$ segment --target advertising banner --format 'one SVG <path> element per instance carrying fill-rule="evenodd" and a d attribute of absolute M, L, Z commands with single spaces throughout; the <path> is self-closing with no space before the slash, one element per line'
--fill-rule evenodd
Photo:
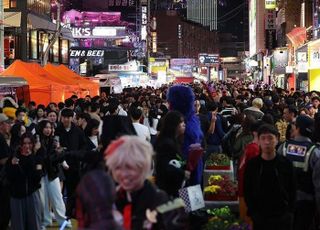
<path fill-rule="evenodd" d="M 276 0 L 265 0 L 265 9 L 270 10 L 275 10 L 276 8 Z"/>
<path fill-rule="evenodd" d="M 210 66 L 215 64 L 219 64 L 220 56 L 219 54 L 199 54 L 199 64 L 202 65 L 206 65 Z"/>
<path fill-rule="evenodd" d="M 320 40 L 318 40 L 318 41 L 310 43 L 308 47 L 309 53 L 309 68 L 312 69 L 320 69 Z"/>
<path fill-rule="evenodd" d="M 275 50 L 274 53 L 274 74 L 278 75 L 283 74 L 285 74 L 286 67 L 288 64 L 288 50 L 284 49 L 282 50 Z"/>
<path fill-rule="evenodd" d="M 170 60 L 170 69 L 174 70 L 178 72 L 179 72 L 178 75 L 185 76 L 192 76 L 193 68 L 196 64 L 196 63 L 195 59 L 185 58 L 175 58 Z"/>

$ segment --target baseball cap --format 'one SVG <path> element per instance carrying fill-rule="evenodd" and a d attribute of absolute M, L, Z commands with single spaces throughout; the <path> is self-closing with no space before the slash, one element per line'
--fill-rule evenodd
<path fill-rule="evenodd" d="M 9 121 L 9 119 L 5 114 L 1 113 L 0 114 L 0 123 Z"/>

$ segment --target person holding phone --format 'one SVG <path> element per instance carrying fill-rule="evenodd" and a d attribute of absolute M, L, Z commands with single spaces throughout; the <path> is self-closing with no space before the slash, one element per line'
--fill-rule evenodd
<path fill-rule="evenodd" d="M 60 226 L 66 219 L 65 213 L 66 209 L 60 187 L 59 172 L 59 164 L 64 161 L 64 154 L 62 154 L 63 149 L 60 145 L 59 138 L 58 136 L 53 136 L 54 132 L 54 124 L 47 120 L 43 120 L 39 122 L 38 127 L 39 133 L 36 139 L 38 139 L 36 143 L 40 143 L 44 151 L 44 174 L 41 180 L 41 187 L 40 192 L 42 204 L 43 212 L 42 227 L 44 228 L 52 224 L 52 218 L 49 203 L 50 203 L 54 213 L 56 220 Z M 70 221 L 67 225 L 71 226 Z"/>
<path fill-rule="evenodd" d="M 11 208 L 11 229 L 16 230 L 30 229 L 39 230 L 41 229 L 41 205 L 39 191 L 41 186 L 40 181 L 43 174 L 43 154 L 41 146 L 37 145 L 32 134 L 26 133 L 21 136 L 20 149 L 7 161 L 6 170 L 11 196 L 10 204 Z"/>

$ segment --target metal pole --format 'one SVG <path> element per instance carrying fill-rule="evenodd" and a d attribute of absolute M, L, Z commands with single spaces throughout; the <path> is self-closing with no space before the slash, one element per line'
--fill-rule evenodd
<path fill-rule="evenodd" d="M 210 83 L 211 79 L 211 70 L 210 66 L 207 66 L 208 79 L 208 83 Z"/>
<path fill-rule="evenodd" d="M 54 45 L 57 39 L 59 38 L 61 27 L 60 23 L 61 19 L 60 15 L 61 9 L 61 5 L 58 0 L 57 2 L 56 0 L 57 10 L 56 28 L 56 30 L 51 40 L 49 45 L 47 47 L 44 53 L 43 52 L 42 62 L 42 66 L 44 66 L 46 65 L 48 61 L 49 53 L 50 50 Z"/>
<path fill-rule="evenodd" d="M 0 27 L 0 44 L 0 72 L 2 72 L 3 71 L 5 66 L 4 65 L 4 13 L 3 0 L 0 0 L 0 18 L 1 22 Z"/>

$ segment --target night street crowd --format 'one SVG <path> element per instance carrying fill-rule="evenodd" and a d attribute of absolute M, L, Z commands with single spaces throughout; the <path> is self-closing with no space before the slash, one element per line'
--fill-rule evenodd
<path fill-rule="evenodd" d="M 239 207 L 237 214 L 255 230 L 318 230 L 320 225 L 320 124 L 320 92 L 302 92 L 277 88 L 257 83 L 233 81 L 229 82 L 196 83 L 187 85 L 165 85 L 158 89 L 150 88 L 125 88 L 121 94 L 109 94 L 102 92 L 100 96 L 88 96 L 80 99 L 75 95 L 63 102 L 44 105 L 31 101 L 27 104 L 23 101 L 16 101 L 8 95 L 0 100 L 0 229 L 37 230 L 49 228 L 55 220 L 61 228 L 76 228 L 70 219 L 77 219 L 77 229 L 123 229 L 127 230 L 158 229 L 200 229 L 205 219 L 199 212 L 187 213 L 177 200 L 181 187 L 199 184 L 203 187 L 203 172 L 206 159 L 212 153 L 226 153 L 233 161 L 238 185 Z M 200 150 L 202 154 L 190 159 L 190 151 Z"/>

